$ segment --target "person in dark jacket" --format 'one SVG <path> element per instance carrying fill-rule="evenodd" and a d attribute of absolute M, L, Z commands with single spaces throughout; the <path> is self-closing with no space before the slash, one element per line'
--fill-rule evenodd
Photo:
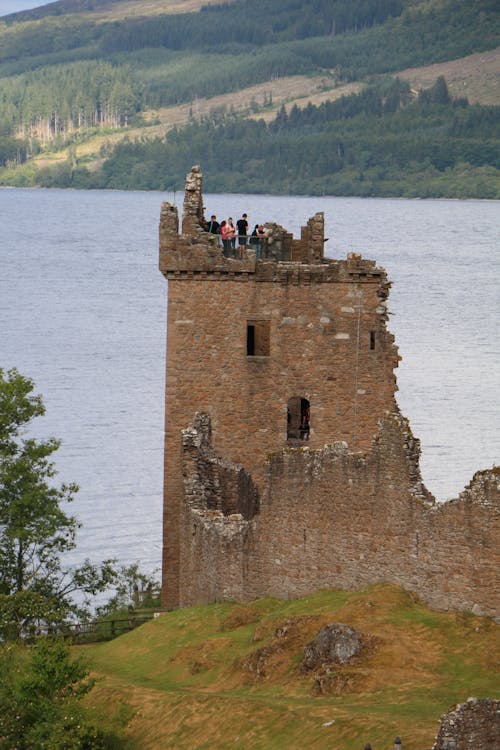
<path fill-rule="evenodd" d="M 220 234 L 220 225 L 218 221 L 217 220 L 216 215 L 211 215 L 211 219 L 208 223 L 207 231 L 211 234 Z"/>
<path fill-rule="evenodd" d="M 246 249 L 247 243 L 248 227 L 247 214 L 243 213 L 241 218 L 237 222 L 238 238 L 238 242 L 240 250 L 240 255 L 242 258 L 243 249 Z"/>

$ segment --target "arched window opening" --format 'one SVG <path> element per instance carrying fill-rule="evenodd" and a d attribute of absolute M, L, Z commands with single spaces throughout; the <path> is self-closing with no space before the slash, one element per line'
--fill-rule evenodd
<path fill-rule="evenodd" d="M 301 440 L 299 441 L 309 440 L 310 432 L 310 401 L 302 397 L 293 397 L 289 399 L 287 406 L 287 440 Z"/>

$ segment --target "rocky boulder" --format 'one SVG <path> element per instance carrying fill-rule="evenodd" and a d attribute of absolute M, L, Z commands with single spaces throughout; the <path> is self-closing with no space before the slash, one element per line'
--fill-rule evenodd
<path fill-rule="evenodd" d="M 361 634 L 347 624 L 333 623 L 326 626 L 319 631 L 314 640 L 307 645 L 304 650 L 304 658 L 301 665 L 301 671 L 307 671 L 314 670 L 326 664 L 346 664 L 360 652 L 363 644 Z"/>

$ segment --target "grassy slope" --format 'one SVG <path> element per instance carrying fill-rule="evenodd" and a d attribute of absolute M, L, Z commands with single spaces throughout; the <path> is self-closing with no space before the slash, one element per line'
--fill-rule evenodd
<path fill-rule="evenodd" d="M 134 712 L 127 731 L 137 748 L 202 748 L 262 750 L 303 748 L 358 750 L 367 742 L 378 748 L 390 746 L 397 734 L 402 737 L 405 750 L 431 748 L 441 713 L 470 696 L 493 697 L 498 680 L 494 670 L 500 652 L 499 629 L 491 620 L 463 614 L 436 613 L 421 606 L 410 594 L 385 584 L 356 593 L 324 592 L 296 601 L 263 600 L 246 605 L 220 604 L 171 612 L 114 641 L 86 649 L 99 680 L 89 700 L 108 715 L 125 701 Z M 316 695 L 313 688 L 316 674 L 300 674 L 299 665 L 305 644 L 328 622 L 344 622 L 361 630 L 370 644 L 354 664 L 336 668 L 340 684 L 330 694 Z M 276 629 L 286 625 L 286 635 L 277 638 Z"/>
<path fill-rule="evenodd" d="M 42 6 L 32 10 L 22 11 L 10 15 L 22 20 L 34 19 L 51 16 L 55 7 L 64 12 L 83 17 L 87 20 L 102 21 L 115 21 L 127 18 L 147 17 L 161 14 L 195 12 L 203 6 L 217 3 L 221 0 L 102 0 L 95 2 L 93 8 L 74 0 L 61 0 L 57 2 L 53 1 L 49 8 Z"/>
<path fill-rule="evenodd" d="M 95 11 L 89 15 L 96 20 L 109 21 L 121 20 L 125 18 L 143 17 L 148 16 L 173 13 L 181 13 L 196 12 L 204 5 L 218 4 L 221 0 L 119 0 L 111 3 L 100 11 Z"/>

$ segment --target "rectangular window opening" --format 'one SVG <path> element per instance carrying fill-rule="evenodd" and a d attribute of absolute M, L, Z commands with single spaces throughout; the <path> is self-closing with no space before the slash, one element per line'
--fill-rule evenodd
<path fill-rule="evenodd" d="M 370 331 L 370 349 L 373 350 L 375 349 L 375 333 L 374 331 Z"/>
<path fill-rule="evenodd" d="M 247 323 L 247 356 L 270 356 L 270 320 L 255 320 Z"/>

